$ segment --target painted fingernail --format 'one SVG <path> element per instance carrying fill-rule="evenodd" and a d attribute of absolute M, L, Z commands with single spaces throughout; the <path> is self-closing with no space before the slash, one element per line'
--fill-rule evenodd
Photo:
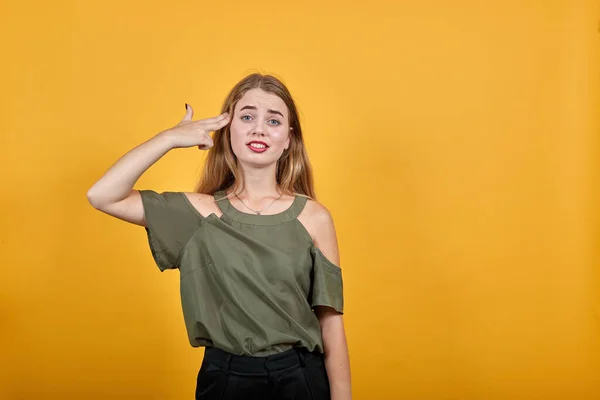
<path fill-rule="evenodd" d="M 185 108 L 187 112 L 188 106 L 188 105 L 189 104 L 185 103 Z"/>

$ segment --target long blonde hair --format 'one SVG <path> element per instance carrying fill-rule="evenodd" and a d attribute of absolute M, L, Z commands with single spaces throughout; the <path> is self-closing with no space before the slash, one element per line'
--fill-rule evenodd
<path fill-rule="evenodd" d="M 236 84 L 225 99 L 221 112 L 228 112 L 232 117 L 235 106 L 248 90 L 258 88 L 275 95 L 282 99 L 289 110 L 290 144 L 277 162 L 276 180 L 278 186 L 282 192 L 290 194 L 300 194 L 316 200 L 313 183 L 312 169 L 308 157 L 303 140 L 301 127 L 295 103 L 287 87 L 278 79 L 270 75 L 255 73 L 247 76 Z M 213 136 L 213 145 L 208 151 L 205 166 L 201 177 L 194 192 L 212 195 L 219 190 L 224 190 L 233 186 L 234 192 L 239 189 L 241 171 L 237 167 L 237 158 L 233 152 L 231 145 L 230 132 L 230 124 L 216 131 Z"/>

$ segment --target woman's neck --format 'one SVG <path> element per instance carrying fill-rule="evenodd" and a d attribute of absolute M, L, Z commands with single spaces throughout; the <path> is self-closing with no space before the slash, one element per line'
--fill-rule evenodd
<path fill-rule="evenodd" d="M 275 168 L 244 168 L 240 168 L 240 172 L 243 174 L 242 180 L 238 186 L 235 193 L 240 198 L 254 203 L 258 203 L 266 198 L 276 198 L 280 197 L 281 191 L 276 181 L 276 172 Z M 228 192 L 232 192 L 232 188 Z"/>

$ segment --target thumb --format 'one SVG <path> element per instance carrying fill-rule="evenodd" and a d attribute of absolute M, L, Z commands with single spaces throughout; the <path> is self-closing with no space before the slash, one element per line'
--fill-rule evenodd
<path fill-rule="evenodd" d="M 190 104 L 185 103 L 186 111 L 186 113 L 182 121 L 192 121 L 193 114 L 193 110 Z"/>

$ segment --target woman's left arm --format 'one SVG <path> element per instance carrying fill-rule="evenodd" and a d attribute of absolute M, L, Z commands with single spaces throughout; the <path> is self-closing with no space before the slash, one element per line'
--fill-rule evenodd
<path fill-rule="evenodd" d="M 349 356 L 343 321 L 343 315 L 329 307 L 325 307 L 317 306 L 316 312 L 321 326 L 324 347 L 325 359 L 325 364 L 330 384 L 331 392 L 331 400 L 348 400 L 352 398 L 351 393 L 351 380 Z"/>
<path fill-rule="evenodd" d="M 325 358 L 325 364 L 331 388 L 331 400 L 351 400 L 351 380 L 349 354 L 344 326 L 343 315 L 330 307 L 322 306 L 316 306 L 315 311 L 321 327 Z M 336 234 L 333 219 L 329 211 L 324 206 L 318 206 L 312 216 L 312 222 L 318 227 L 313 238 L 316 246 L 320 249 L 324 256 L 334 264 L 340 266 L 339 253 Z"/>

